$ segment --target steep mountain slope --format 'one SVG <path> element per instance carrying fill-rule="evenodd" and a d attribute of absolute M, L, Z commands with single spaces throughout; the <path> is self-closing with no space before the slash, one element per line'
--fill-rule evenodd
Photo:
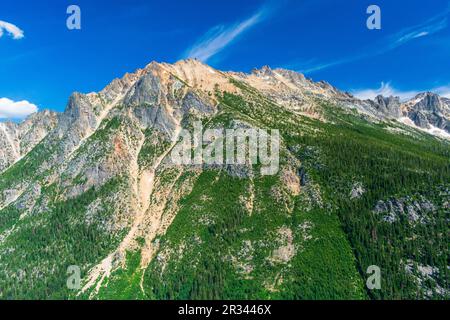
<path fill-rule="evenodd" d="M 292 71 L 266 68 L 247 74 L 218 71 L 196 60 L 184 60 L 174 64 L 154 63 L 114 81 L 99 93 L 71 95 L 65 112 L 43 127 L 37 119 L 51 116 L 38 114 L 18 126 L 41 128 L 30 143 L 26 134 L 12 135 L 11 124 L 1 124 L 0 143 L 10 146 L 1 156 L 5 168 L 0 178 L 0 298 L 178 299 L 229 298 L 295 299 L 434 298 L 448 296 L 448 233 L 446 222 L 449 218 L 450 144 L 396 120 L 428 110 L 428 122 L 446 131 L 443 121 L 448 119 L 445 99 L 440 98 L 402 105 L 398 100 L 379 98 L 374 101 L 361 101 L 323 82 L 315 83 Z M 280 167 L 276 175 L 261 175 L 261 164 L 174 165 L 170 155 L 183 129 L 191 129 L 199 119 L 207 129 L 252 128 L 280 130 Z M 382 271 L 382 289 L 373 291 L 365 288 L 366 270 L 369 265 L 378 265 Z M 67 267 L 77 265 L 82 271 L 82 286 L 75 291 L 67 287 Z M 27 146 L 18 150 L 17 142 Z"/>

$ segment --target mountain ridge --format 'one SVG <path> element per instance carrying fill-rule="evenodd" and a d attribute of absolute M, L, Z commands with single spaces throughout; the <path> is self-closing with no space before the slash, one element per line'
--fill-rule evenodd
<path fill-rule="evenodd" d="M 444 273 L 446 269 L 443 224 L 448 206 L 449 143 L 393 120 L 391 115 L 404 115 L 401 103 L 393 98 L 362 101 L 323 82 L 316 83 L 293 71 L 265 67 L 248 74 L 218 71 L 196 60 L 183 60 L 173 64 L 151 62 L 144 68 L 114 80 L 98 93 L 73 93 L 63 114 L 46 114 L 50 125 L 33 139 L 29 150 L 20 155 L 13 147 L 8 154 L 16 153 L 0 174 L 0 266 L 5 272 L 0 278 L 0 297 L 69 298 L 85 299 L 120 298 L 156 299 L 279 298 L 362 298 L 441 297 L 447 293 Z M 191 129 L 198 120 L 210 129 L 245 128 L 280 129 L 280 171 L 274 176 L 259 175 L 258 164 L 232 165 L 227 164 L 187 166 L 171 164 L 169 157 L 182 129 Z M 447 100 L 426 94 L 407 106 L 412 118 L 416 114 L 446 129 L 439 117 L 446 119 Z M 364 272 L 373 263 L 397 271 L 386 274 L 385 290 L 373 293 L 363 286 Z M 80 288 L 74 291 L 66 287 L 67 269 L 71 265 L 77 265 L 83 274 Z M 416 243 L 386 254 L 385 249 L 408 235 Z M 430 277 L 417 271 L 429 268 L 435 270 Z M 432 250 L 425 240 L 433 241 Z"/>
<path fill-rule="evenodd" d="M 125 74 L 122 78 L 115 79 L 98 93 L 90 93 L 86 94 L 74 93 L 71 98 L 79 95 L 86 96 L 88 100 L 100 96 L 108 102 L 112 102 L 119 94 L 123 94 L 132 84 L 145 74 L 157 70 L 172 73 L 187 83 L 192 87 L 202 91 L 212 92 L 216 84 L 220 85 L 223 90 L 237 91 L 229 82 L 228 77 L 247 83 L 256 88 L 281 105 L 305 115 L 320 118 L 319 111 L 315 109 L 315 98 L 325 98 L 349 108 L 354 108 L 361 112 L 379 119 L 394 119 L 404 124 L 427 131 L 427 129 L 440 129 L 438 130 L 428 130 L 429 133 L 446 138 L 450 138 L 450 100 L 431 92 L 420 93 L 408 100 L 401 102 L 400 98 L 392 96 L 386 97 L 380 95 L 371 100 L 360 100 L 349 93 L 343 92 L 323 81 L 315 82 L 306 78 L 303 74 L 281 68 L 272 70 L 269 66 L 265 66 L 260 69 L 253 69 L 250 73 L 218 71 L 195 59 L 185 59 L 172 64 L 152 62 L 142 69 L 138 69 L 134 72 Z M 1 171 L 20 157 L 8 154 L 2 157 L 5 164 L 0 167 Z M 36 113 L 45 117 L 50 114 L 49 119 L 57 114 L 62 116 L 71 106 L 70 98 L 66 110 L 61 113 L 57 113 L 45 111 Z M 33 122 L 33 114 L 23 121 Z M 6 146 L 4 133 L 0 140 Z M 3 123 L 2 128 L 15 125 Z M 9 151 L 14 154 L 14 147 Z"/>

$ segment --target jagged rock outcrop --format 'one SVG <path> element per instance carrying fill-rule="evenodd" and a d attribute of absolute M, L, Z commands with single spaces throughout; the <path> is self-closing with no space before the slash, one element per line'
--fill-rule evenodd
<path fill-rule="evenodd" d="M 389 97 L 384 97 L 380 95 L 378 95 L 375 99 L 374 101 L 370 101 L 370 102 L 375 110 L 381 114 L 387 117 L 396 119 L 402 116 L 400 98 L 391 96 Z"/>

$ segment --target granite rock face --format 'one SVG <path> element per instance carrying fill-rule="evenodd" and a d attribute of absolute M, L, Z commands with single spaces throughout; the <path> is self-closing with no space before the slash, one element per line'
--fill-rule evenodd
<path fill-rule="evenodd" d="M 384 97 L 380 95 L 376 97 L 374 101 L 371 101 L 373 108 L 378 112 L 390 118 L 398 118 L 402 116 L 400 98 L 391 96 L 389 97 Z"/>
<path fill-rule="evenodd" d="M 403 114 L 409 118 L 419 127 L 428 129 L 432 126 L 450 133 L 450 99 L 443 98 L 436 94 L 429 92 L 418 94 L 415 98 L 414 98 L 402 105 Z"/>

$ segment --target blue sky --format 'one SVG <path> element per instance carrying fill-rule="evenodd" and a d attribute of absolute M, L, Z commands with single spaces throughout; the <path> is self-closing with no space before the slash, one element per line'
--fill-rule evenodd
<path fill-rule="evenodd" d="M 404 99 L 420 91 L 431 90 L 450 96 L 450 0 L 421 1 L 417 0 L 232 0 L 222 1 L 200 0 L 193 1 L 175 0 L 156 1 L 144 0 L 117 1 L 113 0 L 42 0 L 38 2 L 29 0 L 15 0 L 2 3 L 0 14 L 0 118 L 22 117 L 36 108 L 63 111 L 70 93 L 99 91 L 113 79 L 144 66 L 153 60 L 171 62 L 188 57 L 196 57 L 221 70 L 247 71 L 264 65 L 287 68 L 304 73 L 315 80 L 325 80 L 343 90 L 351 91 L 364 98 L 379 93 L 399 95 Z M 376 3 L 381 9 L 382 30 L 370 30 L 366 27 L 367 7 Z M 81 8 L 81 30 L 68 30 L 66 26 L 67 6 L 75 4 Z"/>

